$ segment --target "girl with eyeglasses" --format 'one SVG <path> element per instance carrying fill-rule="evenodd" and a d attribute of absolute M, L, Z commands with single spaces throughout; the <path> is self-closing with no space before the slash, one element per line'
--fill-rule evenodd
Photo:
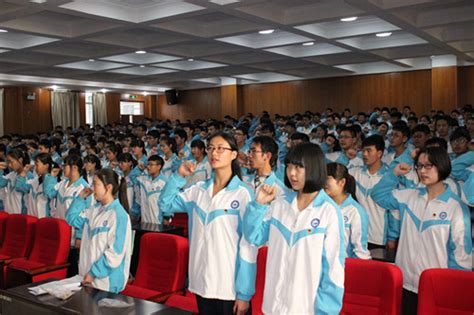
<path fill-rule="evenodd" d="M 344 289 L 344 268 L 345 256 L 343 220 L 341 210 L 323 189 L 326 182 L 327 172 L 323 152 L 317 144 L 303 143 L 291 148 L 285 159 L 286 170 L 285 175 L 285 184 L 289 189 L 284 196 L 277 196 L 277 188 L 266 184 L 258 192 L 255 200 L 250 203 L 245 214 L 243 227 L 245 239 L 250 243 L 257 246 L 267 244 L 268 248 L 265 283 L 262 311 L 267 314 L 340 314 Z"/>
<path fill-rule="evenodd" d="M 425 187 L 405 189 L 395 189 L 399 181 L 399 177 L 405 175 L 410 171 L 411 167 L 404 163 L 400 163 L 391 172 L 387 172 L 373 190 L 371 195 L 375 202 L 385 209 L 397 209 L 400 213 L 401 222 L 399 243 L 396 258 L 396 264 L 403 270 L 403 314 L 416 314 L 417 306 L 417 294 L 420 275 L 424 270 L 434 268 L 447 268 L 467 270 L 472 270 L 472 247 L 470 214 L 468 209 L 443 181 L 451 174 L 451 163 L 447 152 L 443 148 L 431 147 L 420 151 L 415 158 L 415 167 L 420 181 Z"/>
<path fill-rule="evenodd" d="M 186 184 L 186 177 L 192 175 L 197 167 L 190 161 L 184 161 L 177 171 L 169 179 L 159 199 L 159 205 L 164 213 L 186 212 L 189 217 L 190 250 L 189 265 L 189 290 L 197 295 L 197 301 L 200 314 L 245 314 L 249 312 L 249 302 L 254 292 L 257 248 L 249 245 L 242 237 L 241 224 L 247 203 L 253 198 L 253 194 L 241 180 L 240 168 L 237 161 L 238 147 L 233 137 L 229 134 L 218 132 L 210 137 L 207 148 L 207 155 L 213 171 L 213 177 L 206 181 L 200 182 L 182 191 L 179 190 Z"/>

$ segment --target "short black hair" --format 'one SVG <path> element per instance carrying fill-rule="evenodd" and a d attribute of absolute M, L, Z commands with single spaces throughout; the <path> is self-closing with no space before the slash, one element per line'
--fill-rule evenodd
<path fill-rule="evenodd" d="M 178 136 L 186 141 L 187 141 L 187 133 L 182 129 L 179 129 L 175 130 L 174 134 Z"/>
<path fill-rule="evenodd" d="M 471 140 L 471 138 L 470 133 L 466 127 L 458 127 L 460 128 L 456 128 L 451 134 L 449 138 L 449 141 L 452 142 L 460 138 L 465 138 L 469 143 Z"/>
<path fill-rule="evenodd" d="M 421 154 L 426 154 L 429 160 L 438 170 L 438 181 L 443 181 L 448 178 L 451 172 L 451 162 L 449 156 L 447 152 L 444 148 L 438 147 L 429 147 L 421 150 L 419 152 L 415 158 L 415 167 L 418 163 L 418 161 Z"/>
<path fill-rule="evenodd" d="M 408 138 L 410 137 L 410 130 L 406 122 L 402 121 L 397 121 L 399 122 L 394 123 L 392 127 L 392 131 L 398 131 L 402 133 L 402 135 Z"/>
<path fill-rule="evenodd" d="M 163 158 L 158 155 L 154 154 L 156 155 L 152 155 L 148 158 L 148 162 L 157 162 L 158 165 L 163 166 L 164 164 L 164 162 Z"/>
<path fill-rule="evenodd" d="M 147 132 L 147 136 L 150 136 L 156 139 L 159 139 L 160 137 L 160 132 L 158 130 L 154 129 L 152 130 L 151 130 Z"/>
<path fill-rule="evenodd" d="M 290 140 L 301 140 L 303 142 L 310 142 L 310 139 L 308 135 L 304 133 L 299 132 L 295 132 L 290 136 Z"/>
<path fill-rule="evenodd" d="M 327 178 L 327 170 L 324 155 L 321 149 L 318 145 L 311 143 L 301 143 L 290 149 L 285 159 L 285 169 L 289 163 L 290 164 L 297 165 L 305 168 L 305 183 L 302 192 L 305 193 L 312 193 L 321 190 L 325 185 Z M 285 170 L 285 176 L 284 180 L 286 187 L 292 188 Z"/>
<path fill-rule="evenodd" d="M 253 139 L 252 143 L 258 144 L 262 147 L 261 148 L 262 153 L 271 153 L 272 155 L 270 161 L 270 165 L 272 168 L 275 167 L 278 159 L 278 146 L 274 139 L 268 136 L 258 136 L 254 138 Z"/>
<path fill-rule="evenodd" d="M 434 137 L 429 139 L 425 142 L 425 148 L 432 147 L 440 147 L 444 149 L 445 150 L 447 150 L 448 146 L 447 142 L 445 139 L 438 137 Z"/>
<path fill-rule="evenodd" d="M 350 125 L 352 126 L 346 126 L 342 127 L 339 133 L 340 136 L 343 131 L 347 131 L 351 133 L 352 138 L 356 138 L 357 136 L 357 131 L 354 127 L 354 126 Z"/>
<path fill-rule="evenodd" d="M 205 144 L 202 140 L 196 139 L 191 142 L 190 147 L 192 148 L 196 147 L 202 150 L 205 150 L 206 148 Z"/>
<path fill-rule="evenodd" d="M 430 135 L 431 134 L 431 130 L 430 130 L 429 126 L 428 126 L 424 124 L 419 124 L 413 128 L 412 133 L 413 134 L 417 132 L 422 132 L 426 134 L 426 135 Z"/>
<path fill-rule="evenodd" d="M 261 131 L 266 131 L 271 132 L 274 136 L 275 132 L 275 129 L 273 125 L 271 124 L 262 124 L 261 129 Z"/>
<path fill-rule="evenodd" d="M 382 153 L 385 149 L 385 143 L 384 138 L 380 135 L 374 134 L 376 135 L 372 135 L 364 139 L 362 143 L 362 147 L 375 146 L 375 147 L 377 151 L 382 151 Z"/>

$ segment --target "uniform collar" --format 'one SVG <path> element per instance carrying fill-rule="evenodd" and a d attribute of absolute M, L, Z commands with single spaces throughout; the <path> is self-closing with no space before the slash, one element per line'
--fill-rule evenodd
<path fill-rule="evenodd" d="M 435 199 L 443 202 L 446 203 L 453 194 L 453 193 L 450 188 L 446 183 L 445 186 L 445 191 L 437 197 Z M 427 188 L 425 187 L 420 187 L 419 189 L 418 187 L 419 195 L 422 196 L 427 196 Z"/>

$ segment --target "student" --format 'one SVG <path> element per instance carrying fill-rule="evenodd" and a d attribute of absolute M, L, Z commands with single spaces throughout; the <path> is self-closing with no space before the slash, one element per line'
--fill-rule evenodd
<path fill-rule="evenodd" d="M 176 143 L 177 151 L 177 155 L 179 156 L 180 160 L 187 160 L 192 158 L 190 149 L 186 144 L 187 138 L 187 134 L 184 130 L 180 129 L 176 129 L 178 130 L 175 130 L 175 134 L 174 138 Z"/>
<path fill-rule="evenodd" d="M 120 145 L 118 145 L 112 142 L 113 143 L 108 143 L 105 149 L 105 155 L 106 159 L 105 160 L 102 164 L 103 168 L 110 168 L 115 171 L 118 171 L 118 162 L 117 158 L 118 156 L 122 151 Z"/>
<path fill-rule="evenodd" d="M 148 160 L 147 153 L 145 149 L 145 145 L 143 141 L 141 140 L 134 140 L 136 141 L 132 141 L 131 145 L 133 156 L 136 159 L 137 163 L 141 163 L 145 165 L 146 166 Z"/>
<path fill-rule="evenodd" d="M 344 288 L 344 263 L 345 259 L 344 236 L 344 226 L 341 210 L 323 190 L 326 180 L 326 167 L 323 154 L 319 146 L 309 143 L 303 143 L 291 149 L 286 158 L 286 168 L 285 185 L 292 189 L 283 197 L 276 198 L 276 188 L 266 184 L 257 194 L 256 199 L 249 204 L 244 219 L 244 235 L 250 244 L 259 246 L 266 243 L 268 247 L 264 295 L 262 309 L 264 313 L 273 314 L 337 314 L 341 311 Z"/>
<path fill-rule="evenodd" d="M 84 158 L 83 163 L 84 164 L 83 171 L 84 169 L 83 176 L 84 178 L 90 186 L 92 186 L 93 180 L 94 177 L 96 173 L 102 169 L 100 160 L 97 156 L 93 154 L 89 154 Z"/>
<path fill-rule="evenodd" d="M 340 144 L 342 151 L 335 152 L 326 154 L 326 163 L 335 162 L 345 165 L 349 169 L 353 167 L 362 166 L 363 164 L 362 160 L 357 154 L 356 148 L 357 142 L 357 136 L 355 128 L 351 127 L 343 127 L 340 132 L 339 137 Z"/>
<path fill-rule="evenodd" d="M 135 222 L 140 218 L 142 223 L 150 223 L 159 224 L 163 223 L 163 215 L 158 205 L 158 200 L 163 188 L 166 183 L 166 178 L 163 174 L 162 171 L 164 163 L 163 159 L 157 155 L 149 156 L 147 167 L 148 174 L 144 173 L 144 165 L 140 164 L 131 171 L 129 175 L 131 181 L 136 189 L 135 190 L 134 201 L 132 209 L 132 215 Z"/>
<path fill-rule="evenodd" d="M 385 164 L 391 167 L 395 167 L 395 165 L 401 162 L 404 162 L 408 164 L 412 162 L 410 155 L 410 151 L 406 147 L 406 143 L 408 142 L 410 135 L 410 130 L 404 121 L 399 121 L 393 124 L 392 133 L 390 139 L 390 144 L 389 151 L 384 156 L 382 160 Z"/>
<path fill-rule="evenodd" d="M 130 209 L 129 205 L 133 204 L 134 200 L 135 200 L 134 195 L 135 190 L 133 181 L 130 175 L 133 169 L 137 166 L 137 162 L 134 158 L 131 153 L 121 153 L 118 157 L 119 168 L 120 170 L 118 174 L 119 176 L 119 183 L 122 184 L 122 181 L 125 181 L 127 189 L 127 199 L 128 203 L 126 207 L 124 206 L 126 209 Z"/>
<path fill-rule="evenodd" d="M 347 169 L 344 165 L 337 163 L 328 163 L 327 168 L 328 178 L 325 187 L 326 193 L 338 204 L 341 209 L 344 220 L 345 230 L 345 245 L 347 257 L 351 258 L 370 259 L 370 254 L 367 248 L 368 236 L 368 215 L 364 208 L 357 202 L 356 192 L 356 185 L 354 177 L 350 175 Z"/>
<path fill-rule="evenodd" d="M 397 177 L 408 173 L 411 167 L 404 163 L 400 163 L 391 172 L 387 172 L 382 179 L 374 188 L 372 192 L 373 199 L 384 208 L 400 210 L 401 223 L 400 236 L 396 259 L 396 264 L 402 269 L 404 282 L 403 303 L 404 314 L 416 314 L 418 285 L 420 276 L 424 270 L 434 268 L 446 268 L 459 269 L 471 271 L 472 265 L 472 251 L 471 226 L 469 210 L 451 190 L 443 182 L 449 175 L 451 171 L 451 163 L 446 150 L 439 148 L 427 148 L 420 151 L 415 158 L 415 167 L 421 183 L 426 187 L 414 189 L 395 189 L 399 180 Z"/>
<path fill-rule="evenodd" d="M 259 136 L 254 138 L 250 147 L 249 154 L 250 167 L 255 171 L 251 174 L 244 177 L 244 182 L 248 184 L 256 194 L 265 184 L 270 185 L 276 185 L 278 191 L 276 195 L 284 195 L 286 188 L 280 178 L 279 180 L 273 170 L 277 166 L 278 154 L 278 145 L 273 139 L 267 136 Z"/>
<path fill-rule="evenodd" d="M 206 155 L 205 145 L 203 141 L 199 140 L 193 140 L 191 143 L 191 152 L 193 157 L 196 164 L 195 166 L 195 170 L 193 174 L 187 178 L 187 182 L 185 186 L 186 188 L 200 181 L 205 181 L 211 178 L 212 173 L 212 169 L 210 165 L 209 161 Z"/>
<path fill-rule="evenodd" d="M 16 181 L 26 166 L 30 164 L 29 158 L 25 151 L 18 148 L 13 148 L 7 154 L 7 162 L 0 162 L 0 188 L 5 188 L 4 207 L 5 211 L 11 214 L 27 214 L 27 200 L 24 192 L 16 190 Z M 28 167 L 25 175 L 29 180 L 33 177 Z M 8 166 L 11 170 L 9 174 L 3 175 L 5 170 Z"/>
<path fill-rule="evenodd" d="M 79 261 L 79 275 L 83 277 L 83 284 L 88 284 L 98 289 L 115 293 L 121 292 L 125 288 L 129 275 L 130 261 L 132 252 L 131 235 L 131 225 L 129 216 L 119 200 L 126 197 L 125 181 L 119 186 L 117 173 L 110 169 L 103 169 L 94 177 L 93 194 L 98 203 L 91 207 L 87 200 L 92 193 L 91 189 L 85 188 L 74 199 L 67 212 L 66 219 L 69 224 L 79 230 L 83 230 Z M 115 199 L 118 193 L 120 199 Z"/>
<path fill-rule="evenodd" d="M 164 164 L 161 170 L 164 176 L 168 177 L 172 175 L 172 173 L 176 171 L 180 165 L 180 161 L 177 156 L 177 147 L 174 138 L 167 137 L 163 137 L 160 141 L 160 148 L 163 153 L 162 157 L 164 161 Z"/>
<path fill-rule="evenodd" d="M 51 209 L 54 209 L 54 200 L 48 198 L 44 193 L 44 189 L 43 185 L 45 176 L 50 173 L 54 165 L 52 159 L 48 153 L 39 153 L 34 160 L 36 176 L 35 177 L 29 176 L 29 168 L 25 166 L 17 178 L 15 186 L 15 190 L 29 195 L 30 199 L 28 210 L 28 214 L 40 218 L 51 216 Z"/>
<path fill-rule="evenodd" d="M 249 302 L 254 292 L 257 248 L 250 246 L 242 237 L 240 225 L 247 203 L 253 198 L 253 194 L 240 179 L 240 168 L 237 161 L 238 148 L 234 138 L 229 134 L 217 132 L 210 137 L 207 149 L 208 157 L 214 172 L 214 177 L 204 182 L 200 182 L 180 192 L 180 188 L 187 182 L 184 177 L 192 175 L 195 168 L 194 162 L 185 161 L 169 179 L 160 197 L 159 202 L 160 209 L 166 213 L 187 212 L 189 217 L 190 243 L 189 272 L 189 290 L 197 295 L 197 301 L 200 314 L 246 314 L 249 309 Z"/>

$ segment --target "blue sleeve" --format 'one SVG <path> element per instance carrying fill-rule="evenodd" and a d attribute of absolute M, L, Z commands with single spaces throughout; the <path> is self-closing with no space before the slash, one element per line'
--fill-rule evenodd
<path fill-rule="evenodd" d="M 244 215 L 243 226 L 243 230 L 244 236 L 247 242 L 251 244 L 259 246 L 264 244 L 268 241 L 270 224 L 270 220 L 264 220 L 265 215 L 268 210 L 269 206 L 260 204 L 253 200 L 248 204 Z"/>
<path fill-rule="evenodd" d="M 90 200 L 81 198 L 82 197 L 76 196 L 70 206 L 66 212 L 66 220 L 68 224 L 78 229 L 82 230 L 83 226 L 87 222 L 87 218 L 86 218 L 80 214 L 87 209 L 90 203 Z"/>
<path fill-rule="evenodd" d="M 56 177 L 54 177 L 49 174 L 47 174 L 44 179 L 43 186 L 44 194 L 46 195 L 48 199 L 52 199 L 56 198 L 58 192 L 57 191 L 55 188 L 55 186 L 58 182 Z"/>
<path fill-rule="evenodd" d="M 18 192 L 25 193 L 29 193 L 32 187 L 31 185 L 27 183 L 27 178 L 23 176 L 17 176 L 16 182 L 15 185 L 15 190 Z"/>
<path fill-rule="evenodd" d="M 448 255 L 448 268 L 470 271 L 472 270 L 472 249 L 471 226 L 470 212 L 467 206 L 461 202 L 459 202 L 460 209 L 455 209 L 462 213 L 456 213 L 451 221 L 449 236 L 447 247 Z"/>
<path fill-rule="evenodd" d="M 322 253 L 322 265 L 320 282 L 317 291 L 315 306 L 315 314 L 322 315 L 330 315 L 339 314 L 342 307 L 342 303 L 344 291 L 344 273 L 345 255 L 344 232 L 344 223 L 340 209 L 336 209 L 335 214 L 338 216 L 327 225 Z"/>
<path fill-rule="evenodd" d="M 179 212 L 187 212 L 186 204 L 179 192 L 182 187 L 186 184 L 186 181 L 187 180 L 175 173 L 173 173 L 164 187 L 162 192 L 158 201 L 158 205 L 160 210 L 164 215 Z"/>
<path fill-rule="evenodd" d="M 469 174 L 470 173 L 465 171 L 467 170 L 470 166 L 474 164 L 474 151 L 470 151 L 463 154 L 457 158 L 452 161 L 452 164 L 451 177 L 455 179 L 456 180 L 466 181 L 468 178 Z"/>
<path fill-rule="evenodd" d="M 396 216 L 400 214 L 400 212 L 396 211 L 388 211 L 388 224 L 387 239 L 390 240 L 395 240 L 399 238 L 400 234 L 400 232 L 401 222 L 399 217 Z M 393 213 L 396 212 L 398 213 Z"/>
<path fill-rule="evenodd" d="M 394 197 L 393 192 L 396 188 L 398 184 L 398 178 L 389 170 L 382 178 L 373 188 L 371 195 L 374 201 L 381 207 L 387 210 L 392 209 L 399 209 L 399 204 L 398 200 Z"/>
<path fill-rule="evenodd" d="M 7 187 L 8 184 L 8 180 L 3 176 L 4 174 L 4 170 L 0 170 L 0 187 L 2 188 Z"/>
<path fill-rule="evenodd" d="M 139 184 L 137 178 L 142 175 L 143 175 L 143 171 L 137 166 L 135 166 L 132 170 L 129 175 L 129 177 L 131 181 L 134 186 Z"/>
<path fill-rule="evenodd" d="M 466 197 L 467 201 L 470 206 L 474 206 L 474 172 L 471 172 L 467 180 L 464 184 L 463 190 Z"/>
<path fill-rule="evenodd" d="M 237 257 L 236 274 L 235 282 L 236 290 L 236 298 L 239 300 L 250 301 L 255 292 L 256 271 L 257 269 L 256 263 L 258 251 L 258 248 L 249 244 L 245 239 L 246 238 L 241 238 L 239 246 L 239 252 Z"/>

